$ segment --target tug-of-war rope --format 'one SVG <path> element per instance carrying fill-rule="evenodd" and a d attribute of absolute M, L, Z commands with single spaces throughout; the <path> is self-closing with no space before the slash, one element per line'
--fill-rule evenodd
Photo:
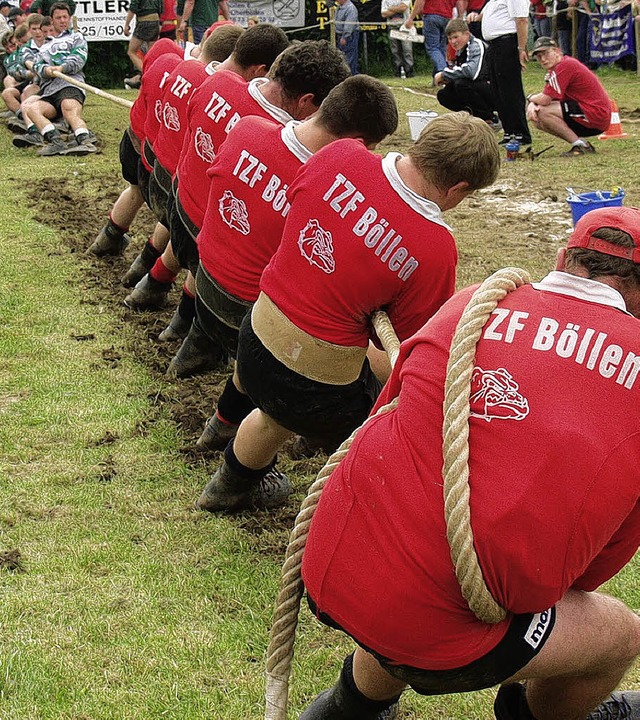
<path fill-rule="evenodd" d="M 495 272 L 474 292 L 459 321 L 452 340 L 445 387 L 443 440 L 444 452 L 443 476 L 447 535 L 456 572 L 463 594 L 474 614 L 484 622 L 497 623 L 507 614 L 495 601 L 485 584 L 474 548 L 469 506 L 468 433 L 470 386 L 475 358 L 475 349 L 485 324 L 498 303 L 510 292 L 531 281 L 528 272 L 511 266 Z M 286 720 L 288 700 L 289 680 L 294 651 L 295 635 L 303 589 L 301 570 L 302 558 L 311 521 L 326 480 L 347 453 L 359 427 L 328 460 L 311 486 L 297 516 L 290 537 L 281 574 L 280 589 L 276 602 L 267 654 L 267 671 L 265 720 Z M 400 344 L 385 313 L 377 313 L 373 320 L 375 330 L 393 365 L 397 358 Z M 365 421 L 394 409 L 397 405 L 397 397 Z"/>

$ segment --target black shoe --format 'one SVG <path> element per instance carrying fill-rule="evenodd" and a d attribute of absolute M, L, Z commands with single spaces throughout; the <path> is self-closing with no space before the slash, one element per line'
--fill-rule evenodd
<path fill-rule="evenodd" d="M 585 720 L 640 720 L 640 691 L 614 692 L 589 714 Z"/>
<path fill-rule="evenodd" d="M 21 135 L 15 135 L 12 140 L 12 144 L 16 147 L 20 148 L 43 147 L 44 145 L 44 137 L 38 132 L 28 132 Z"/>
<path fill-rule="evenodd" d="M 193 318 L 185 319 L 180 314 L 179 310 L 176 310 L 173 315 L 168 326 L 158 335 L 158 340 L 162 342 L 168 342 L 172 341 L 183 340 L 188 336 L 192 323 Z"/>
<path fill-rule="evenodd" d="M 291 493 L 292 488 L 287 476 L 272 468 L 258 481 L 249 481 L 236 474 L 225 461 L 216 471 L 196 502 L 196 508 L 210 512 L 233 512 L 253 508 L 271 509 L 283 505 Z"/>
<path fill-rule="evenodd" d="M 236 437 L 239 425 L 226 423 L 220 420 L 216 412 L 209 420 L 203 432 L 196 442 L 196 447 L 201 450 L 224 450 L 232 439 Z"/>
<path fill-rule="evenodd" d="M 575 145 L 571 147 L 569 151 L 561 153 L 561 157 L 579 157 L 588 154 L 592 154 L 596 153 L 595 148 L 588 141 L 585 145 Z"/>
<path fill-rule="evenodd" d="M 178 351 L 171 361 L 166 373 L 169 378 L 185 378 L 219 369 L 227 363 L 227 356 L 222 350 L 197 324 L 192 322 L 188 333 Z"/>
<path fill-rule="evenodd" d="M 39 149 L 36 154 L 40 156 L 48 156 L 63 155 L 67 148 L 66 143 L 59 136 L 53 138 L 45 143 L 44 147 Z"/>
<path fill-rule="evenodd" d="M 150 271 L 161 254 L 148 240 L 141 253 L 135 259 L 127 272 L 122 279 L 122 284 L 126 287 L 133 287 Z"/>
<path fill-rule="evenodd" d="M 86 251 L 86 254 L 92 254 L 100 257 L 107 255 L 116 256 L 122 254 L 130 241 L 129 235 L 123 232 L 109 220 L 107 224 L 101 229 L 96 238 Z"/>
<path fill-rule="evenodd" d="M 131 309 L 146 310 L 150 310 L 161 309 L 166 304 L 168 295 L 173 286 L 173 283 L 163 283 L 156 280 L 147 273 L 142 280 L 138 282 L 132 291 L 124 300 L 124 304 Z"/>

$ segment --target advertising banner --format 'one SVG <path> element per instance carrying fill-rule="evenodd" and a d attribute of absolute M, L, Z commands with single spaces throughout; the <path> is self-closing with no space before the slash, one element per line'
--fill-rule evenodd
<path fill-rule="evenodd" d="M 614 11 L 610 11 L 605 14 L 592 14 L 589 21 L 590 53 L 590 60 L 597 64 L 611 63 L 627 55 L 634 54 L 634 36 L 631 4 Z"/>

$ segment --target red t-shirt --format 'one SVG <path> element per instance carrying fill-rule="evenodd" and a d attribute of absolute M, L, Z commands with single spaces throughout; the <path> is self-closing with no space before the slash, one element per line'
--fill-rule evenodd
<path fill-rule="evenodd" d="M 133 132 L 141 143 L 144 139 L 144 127 L 147 111 L 148 104 L 147 99 L 148 92 L 156 81 L 149 78 L 147 81 L 147 74 L 154 62 L 164 55 L 174 55 L 182 59 L 182 49 L 174 42 L 168 39 L 161 39 L 153 44 L 148 53 L 146 53 L 143 59 L 143 68 L 141 88 L 138 95 L 130 111 L 130 122 Z"/>
<path fill-rule="evenodd" d="M 425 0 L 422 15 L 424 20 L 424 16 L 431 14 L 439 15 L 446 18 L 451 19 L 453 14 L 452 11 L 455 4 L 455 0 Z"/>
<path fill-rule="evenodd" d="M 198 227 L 202 226 L 208 198 L 209 184 L 207 173 L 220 146 L 241 117 L 248 115 L 257 115 L 273 119 L 284 124 L 293 118 L 280 108 L 268 102 L 260 92 L 259 87 L 269 81 L 262 77 L 248 83 L 238 74 L 225 70 L 218 70 L 214 75 L 206 79 L 192 95 L 188 108 L 188 129 L 185 136 L 177 169 L 178 181 L 178 196 L 181 205 L 191 221 Z"/>
<path fill-rule="evenodd" d="M 475 547 L 487 586 L 500 605 L 512 613 L 541 613 L 557 602 L 569 588 L 591 591 L 618 572 L 633 556 L 640 540 L 640 376 L 640 322 L 611 305 L 622 302 L 621 295 L 601 284 L 554 272 L 539 285 L 523 287 L 506 296 L 485 327 L 475 360 L 469 427 L 470 508 Z M 471 292 L 467 290 L 455 296 L 426 326 L 402 347 L 401 356 L 377 403 L 379 407 L 399 393 L 399 407 L 374 419 L 358 432 L 347 457 L 328 479 L 311 525 L 302 567 L 304 582 L 319 608 L 363 644 L 399 663 L 432 670 L 458 668 L 486 654 L 503 638 L 510 618 L 492 627 L 477 620 L 464 601 L 456 579 L 445 534 L 442 468 L 443 385 L 452 333 Z"/>
<path fill-rule="evenodd" d="M 258 295 L 261 274 L 279 245 L 285 221 L 290 206 L 286 196 L 286 190 L 300 167 L 311 156 L 311 152 L 298 141 L 293 131 L 296 121 L 292 121 L 284 127 L 270 119 L 251 116 L 240 120 L 229 134 L 208 173 L 210 185 L 209 199 L 203 225 L 197 240 L 201 263 L 210 274 L 229 294 L 253 303 Z"/>
<path fill-rule="evenodd" d="M 291 204 L 279 248 L 263 274 L 260 287 L 295 325 L 315 337 L 339 345 L 365 347 L 372 334 L 369 318 L 374 309 L 386 309 L 399 339 L 405 339 L 418 330 L 454 291 L 457 254 L 455 242 L 436 205 L 415 194 L 400 179 L 396 171 L 397 152 L 383 158 L 369 151 L 358 140 L 344 139 L 334 142 L 319 151 L 300 169 L 288 193 Z"/>
<path fill-rule="evenodd" d="M 187 108 L 190 97 L 198 86 L 208 77 L 213 74 L 215 65 L 211 64 L 206 66 L 196 60 L 184 60 L 176 66 L 165 82 L 161 100 L 161 123 L 153 145 L 154 154 L 162 166 L 173 175 L 175 173 L 187 127 Z"/>
<path fill-rule="evenodd" d="M 578 104 L 584 113 L 586 118 L 572 117 L 572 119 L 586 127 L 605 130 L 609 126 L 611 109 L 610 99 L 606 91 L 595 74 L 575 58 L 564 56 L 556 66 L 546 74 L 543 93 L 554 100 L 573 100 Z"/>

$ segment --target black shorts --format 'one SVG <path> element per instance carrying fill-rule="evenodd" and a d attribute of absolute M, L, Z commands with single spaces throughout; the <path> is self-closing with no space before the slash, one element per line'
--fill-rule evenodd
<path fill-rule="evenodd" d="M 156 20 L 157 21 L 137 21 L 133 33 L 133 37 L 148 42 L 154 42 L 159 38 L 160 30 L 160 22 Z"/>
<path fill-rule="evenodd" d="M 448 670 L 426 670 L 397 664 L 358 642 L 357 638 L 353 638 L 362 648 L 374 656 L 385 670 L 395 678 L 406 683 L 416 692 L 423 695 L 438 695 L 465 692 L 473 692 L 499 685 L 527 665 L 542 649 L 551 635 L 555 623 L 556 609 L 553 607 L 541 613 L 514 615 L 506 634 L 500 642 L 484 656 L 464 666 Z M 313 599 L 308 597 L 308 603 L 314 615 L 325 624 L 341 631 L 346 632 L 327 615 L 319 611 Z"/>
<path fill-rule="evenodd" d="M 226 354 L 235 359 L 237 355 L 239 328 L 245 316 L 250 312 L 252 304 L 229 294 L 214 280 L 200 264 L 197 270 L 196 279 L 196 315 L 201 328 L 217 346 L 222 347 Z"/>
<path fill-rule="evenodd" d="M 573 118 L 581 118 L 586 119 L 584 112 L 578 103 L 572 100 L 561 101 L 561 105 L 564 122 L 574 133 L 580 137 L 591 137 L 603 133 L 608 128 L 595 129 L 587 127 Z"/>
<path fill-rule="evenodd" d="M 138 185 L 141 193 L 147 205 L 151 207 L 150 203 L 149 194 L 149 185 L 150 173 L 147 169 L 141 158 L 138 164 Z"/>
<path fill-rule="evenodd" d="M 141 162 L 139 153 L 135 149 L 130 137 L 128 129 L 124 131 L 119 148 L 119 155 L 122 177 L 131 185 L 138 186 L 138 164 Z"/>
<path fill-rule="evenodd" d="M 31 80 L 26 80 L 22 82 L 21 82 L 15 86 L 15 88 L 20 94 L 21 95 L 27 87 L 31 84 Z"/>
<path fill-rule="evenodd" d="M 373 373 L 366 358 L 358 380 L 346 385 L 333 385 L 311 380 L 289 369 L 267 350 L 252 329 L 251 318 L 248 314 L 240 325 L 237 359 L 237 369 L 242 387 L 255 405 L 279 424 L 291 431 L 321 443 L 326 448 L 335 448 L 365 421 L 381 390 L 381 384 Z"/>
<path fill-rule="evenodd" d="M 198 232 L 194 233 L 196 228 L 192 223 L 188 224 L 184 222 L 185 211 L 180 212 L 180 205 L 177 196 L 177 185 L 174 183 L 168 204 L 168 219 L 173 252 L 181 267 L 187 269 L 195 276 L 197 272 L 199 263 L 199 254 L 196 240 Z"/>
<path fill-rule="evenodd" d="M 169 223 L 167 213 L 167 207 L 169 195 L 164 189 L 158 181 L 155 171 L 150 173 L 149 182 L 149 198 L 150 206 L 159 223 L 168 229 Z"/>
<path fill-rule="evenodd" d="M 50 104 L 55 108 L 57 116 L 61 116 L 62 112 L 61 105 L 63 100 L 68 99 L 72 99 L 84 106 L 85 98 L 85 93 L 81 90 L 73 86 L 66 86 L 51 95 L 46 96 L 42 96 L 42 100 Z"/>

